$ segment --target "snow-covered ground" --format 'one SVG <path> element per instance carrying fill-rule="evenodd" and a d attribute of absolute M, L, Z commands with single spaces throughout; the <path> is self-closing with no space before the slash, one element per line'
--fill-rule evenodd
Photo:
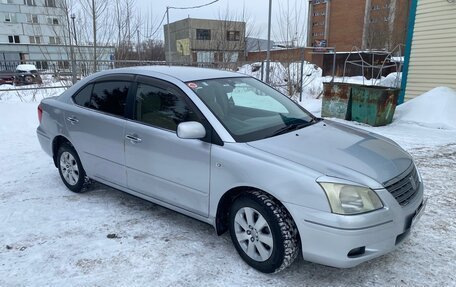
<path fill-rule="evenodd" d="M 8 84 L 4 84 L 0 85 L 0 102 L 38 102 L 47 97 L 56 96 L 62 93 L 66 89 L 61 87 L 72 85 L 69 81 L 61 80 L 55 80 L 51 75 L 47 74 L 45 75 L 41 75 L 43 83 L 41 84 L 37 84 L 20 86 L 16 86 Z"/>
<path fill-rule="evenodd" d="M 289 268 L 278 274 L 268 275 L 262 274 L 247 266 L 236 253 L 228 234 L 218 237 L 211 226 L 97 183 L 86 193 L 74 194 L 64 186 L 52 161 L 40 148 L 35 133 L 37 125 L 37 102 L 14 102 L 11 98 L 0 102 L 0 286 L 394 286 L 455 286 L 456 278 L 456 140 L 456 92 L 442 88 L 399 107 L 393 123 L 389 126 L 376 128 L 354 123 L 349 124 L 387 136 L 398 142 L 414 156 L 425 183 L 425 194 L 429 199 L 426 212 L 412 231 L 410 237 L 395 251 L 351 269 L 336 269 L 306 262 L 301 257 Z M 321 101 L 305 99 L 302 104 L 318 114 Z"/>

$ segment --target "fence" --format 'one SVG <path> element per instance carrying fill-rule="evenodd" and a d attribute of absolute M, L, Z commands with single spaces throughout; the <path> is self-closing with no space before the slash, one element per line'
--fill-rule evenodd
<path fill-rule="evenodd" d="M 107 70 L 115 68 L 158 65 L 192 66 L 219 69 L 233 71 L 238 71 L 240 67 L 246 64 L 250 64 L 253 70 L 249 72 L 259 79 L 264 81 L 266 78 L 266 62 L 249 62 L 245 61 L 233 62 L 205 62 L 183 63 L 169 63 L 165 61 L 125 60 L 97 60 L 96 64 L 93 60 L 75 60 L 72 64 L 70 60 L 57 60 L 37 61 L 31 60 L 17 61 L 0 60 L 0 67 L 3 71 L 0 74 L 0 85 L 3 77 L 4 83 L 9 76 L 11 84 L 15 83 L 13 79 L 21 74 L 15 71 L 18 64 L 31 64 L 35 65 L 41 78 L 43 78 L 43 84 L 39 84 L 32 86 L 24 86 L 17 82 L 14 88 L 15 91 L 39 89 L 51 89 L 68 88 L 75 82 L 97 71 Z M 295 68 L 292 73 L 288 70 L 287 76 L 284 71 L 280 71 L 278 64 L 275 65 L 279 71 L 271 70 L 273 80 L 268 84 L 290 96 L 298 95 L 301 99 L 303 85 L 309 82 L 308 76 L 309 72 L 303 69 L 305 65 L 306 61 L 300 61 L 300 68 Z M 5 88 L 0 87 L 0 92 L 12 91 L 11 87 Z M 285 70 L 291 69 L 289 64 Z M 52 85 L 46 84 L 52 81 Z"/>

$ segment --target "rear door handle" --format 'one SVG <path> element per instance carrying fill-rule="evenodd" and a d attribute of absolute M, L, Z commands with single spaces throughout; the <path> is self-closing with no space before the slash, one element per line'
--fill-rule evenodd
<path fill-rule="evenodd" d="M 130 142 L 134 144 L 137 143 L 139 143 L 143 140 L 136 135 L 126 135 L 126 139 L 130 140 Z"/>
<path fill-rule="evenodd" d="M 75 124 L 79 122 L 80 121 L 76 118 L 72 116 L 68 117 L 67 116 L 67 120 L 72 124 Z"/>

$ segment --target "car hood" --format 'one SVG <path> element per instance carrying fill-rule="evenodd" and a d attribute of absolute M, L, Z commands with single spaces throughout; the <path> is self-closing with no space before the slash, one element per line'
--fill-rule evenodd
<path fill-rule="evenodd" d="M 392 141 L 375 134 L 357 129 L 338 123 L 325 120 L 308 127 L 281 135 L 248 143 L 250 146 L 300 164 L 326 175 L 360 183 L 366 183 L 366 176 L 381 184 L 395 177 L 406 170 L 413 163 L 410 155 Z"/>

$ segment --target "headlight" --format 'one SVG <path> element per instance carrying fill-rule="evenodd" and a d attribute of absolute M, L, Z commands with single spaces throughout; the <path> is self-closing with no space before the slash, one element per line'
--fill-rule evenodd
<path fill-rule="evenodd" d="M 345 215 L 363 213 L 382 208 L 383 205 L 377 194 L 372 190 L 368 188 L 359 186 L 332 183 L 322 182 L 320 184 L 325 192 L 331 207 L 333 213 Z"/>

